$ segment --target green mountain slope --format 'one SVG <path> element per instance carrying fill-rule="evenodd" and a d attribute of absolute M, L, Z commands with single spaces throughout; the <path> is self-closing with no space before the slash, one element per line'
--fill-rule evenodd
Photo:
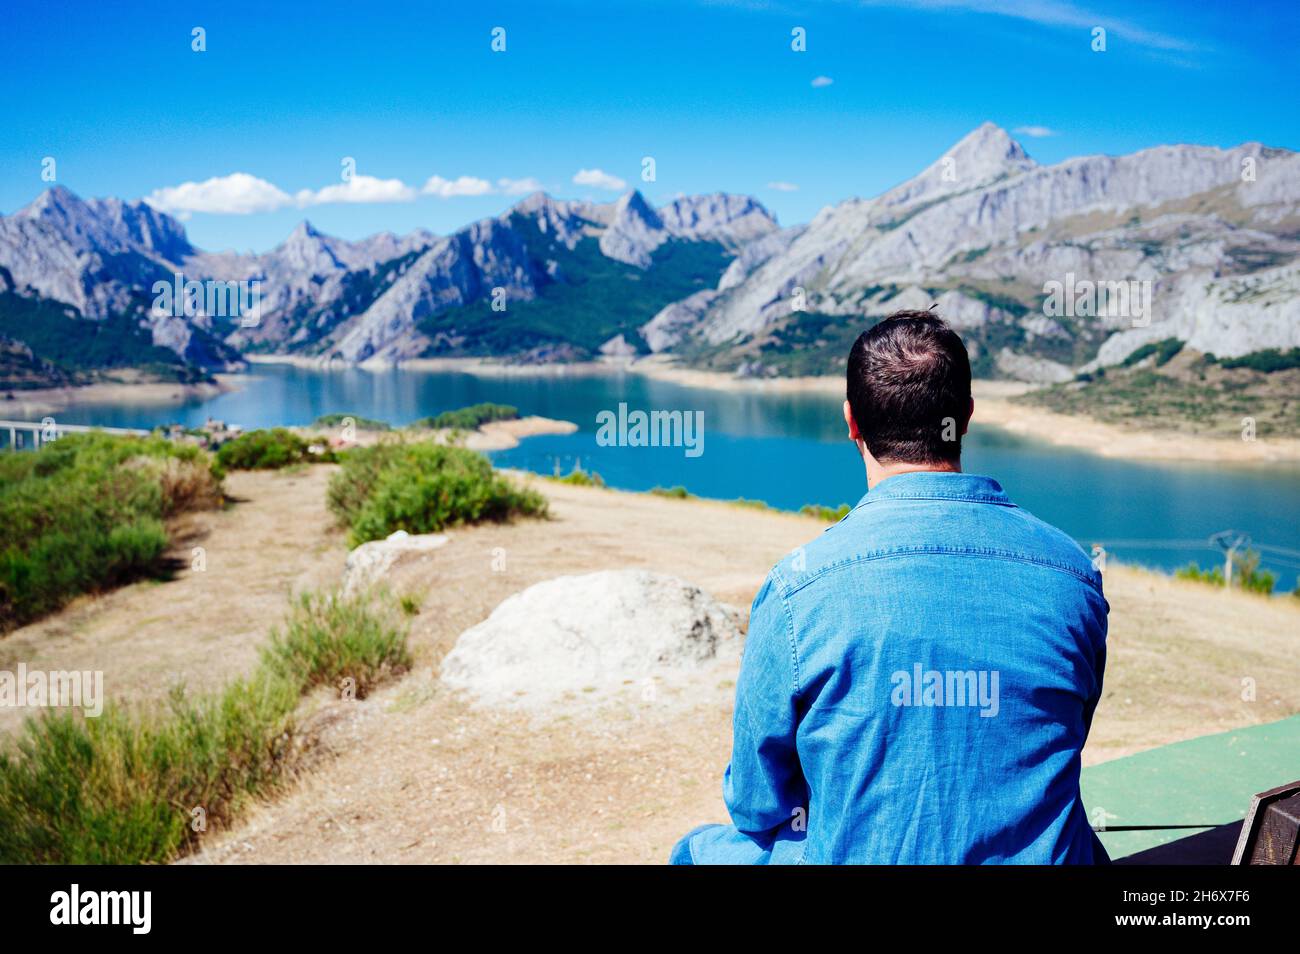
<path fill-rule="evenodd" d="M 589 357 L 604 343 L 620 333 L 637 350 L 646 350 L 637 329 L 667 305 L 716 284 L 732 258 L 722 245 L 710 242 L 669 241 L 653 252 L 651 266 L 644 270 L 603 256 L 595 238 L 582 238 L 572 249 L 542 233 L 532 219 L 514 214 L 510 225 L 524 237 L 533 273 L 551 277 L 541 282 L 537 297 L 530 301 L 507 301 L 505 311 L 494 311 L 490 298 L 445 311 L 419 322 L 419 330 L 433 341 L 427 355 L 517 356 L 542 347 L 556 347 L 563 358 Z"/>

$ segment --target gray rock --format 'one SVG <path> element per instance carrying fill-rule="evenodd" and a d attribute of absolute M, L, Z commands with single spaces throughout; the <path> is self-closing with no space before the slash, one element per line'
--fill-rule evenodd
<path fill-rule="evenodd" d="M 713 674 L 717 665 L 735 665 L 743 639 L 731 613 L 701 589 L 671 576 L 639 570 L 622 570 L 561 577 L 539 583 L 504 600 L 485 621 L 465 631 L 442 663 L 441 681 L 449 687 L 466 692 L 480 705 L 532 708 L 549 708 L 603 701 L 621 692 L 642 693 L 655 687 L 680 685 L 704 674 Z"/>
<path fill-rule="evenodd" d="M 696 319 L 665 309 L 674 347 L 694 337 L 711 344 L 747 341 L 790 317 L 793 291 L 804 288 L 806 310 L 834 314 L 879 314 L 905 307 L 927 307 L 936 299 L 922 288 L 941 289 L 940 312 L 964 329 L 1014 319 L 1036 338 L 1072 335 L 1059 323 L 1044 326 L 1040 289 L 1068 275 L 1095 281 L 1153 281 L 1154 288 L 1149 316 L 1109 314 L 1086 319 L 1115 341 L 1103 342 L 1098 361 L 1111 364 L 1147 340 L 1176 336 L 1199 349 L 1231 356 L 1266 347 L 1292 347 L 1300 333 L 1294 310 L 1300 294 L 1295 264 L 1300 258 L 1300 154 L 1249 142 L 1231 149 L 1186 145 L 1162 146 L 1119 157 L 1091 156 L 1040 167 L 1003 131 L 987 122 L 964 138 L 917 177 L 871 200 L 852 199 L 823 211 L 774 252 L 778 237 L 769 235 L 748 246 Z M 960 289 L 986 288 L 1035 307 L 1018 319 Z M 918 289 L 886 300 L 875 288 Z"/>
<path fill-rule="evenodd" d="M 411 535 L 404 531 L 396 531 L 384 540 L 367 542 L 352 550 L 347 557 L 341 585 L 342 592 L 346 596 L 368 588 L 380 582 L 400 559 L 413 554 L 426 554 L 447 544 L 451 538 L 444 534 L 427 534 Z"/>

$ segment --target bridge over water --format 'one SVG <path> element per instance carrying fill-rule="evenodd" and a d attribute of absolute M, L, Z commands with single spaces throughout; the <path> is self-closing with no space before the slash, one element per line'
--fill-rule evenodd
<path fill-rule="evenodd" d="M 57 439 L 64 434 L 97 431 L 113 434 L 145 436 L 152 432 L 140 429 L 61 424 L 50 417 L 40 422 L 5 420 L 0 419 L 0 445 L 10 450 L 31 449 L 39 449 L 43 444 Z"/>

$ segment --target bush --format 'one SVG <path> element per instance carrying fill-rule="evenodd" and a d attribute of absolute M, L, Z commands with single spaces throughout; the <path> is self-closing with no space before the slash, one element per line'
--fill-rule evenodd
<path fill-rule="evenodd" d="M 308 593 L 301 596 L 283 629 L 273 629 L 270 642 L 263 652 L 262 665 L 269 672 L 306 690 L 317 685 L 336 685 L 350 679 L 357 698 L 364 698 L 374 684 L 409 668 L 410 657 L 405 644 L 405 633 L 389 619 L 375 612 L 365 599 L 344 599 L 335 595 L 321 596 Z"/>
<path fill-rule="evenodd" d="M 1237 358 L 1223 359 L 1219 362 L 1221 366 L 1228 369 L 1245 368 L 1267 373 L 1300 368 L 1300 348 L 1291 348 L 1285 351 L 1275 348 L 1270 348 L 1248 354 Z"/>
<path fill-rule="evenodd" d="M 320 461 L 332 461 L 337 458 L 331 453 L 313 455 L 309 451 L 312 442 L 284 428 L 275 428 L 268 430 L 257 430 L 246 433 L 222 445 L 217 453 L 218 464 L 229 469 L 278 469 L 311 460 Z"/>
<path fill-rule="evenodd" d="M 183 459 L 178 457 L 153 457 L 141 455 L 127 460 L 123 467 L 137 470 L 158 483 L 161 492 L 163 516 L 169 517 L 191 510 L 211 509 L 221 506 L 224 498 L 219 478 L 223 469 L 208 456 Z"/>
<path fill-rule="evenodd" d="M 77 595 L 118 586 L 162 569 L 162 557 L 169 542 L 165 521 L 186 511 L 220 505 L 222 497 L 219 473 L 208 454 L 195 446 L 169 442 L 159 437 L 139 438 L 95 433 L 69 434 L 37 451 L 0 455 L 0 527 L 5 528 L 0 546 L 0 633 L 60 608 Z"/>
<path fill-rule="evenodd" d="M 818 519 L 823 522 L 832 523 L 842 520 L 852 509 L 849 504 L 843 504 L 836 508 L 832 508 L 824 505 L 814 504 L 803 505 L 800 510 L 800 514 Z"/>
<path fill-rule="evenodd" d="M 483 424 L 494 421 L 519 419 L 519 412 L 516 407 L 490 403 L 481 403 L 456 410 L 443 412 L 435 416 L 425 418 L 417 422 L 414 426 L 435 429 L 475 430 Z"/>
<path fill-rule="evenodd" d="M 676 499 L 695 499 L 695 495 L 688 492 L 684 486 L 679 485 L 670 488 L 660 487 L 651 488 L 649 492 L 653 495 Z"/>
<path fill-rule="evenodd" d="M 344 458 L 341 471 L 332 478 L 328 493 L 329 508 L 349 530 L 351 546 L 383 538 L 398 530 L 419 533 L 435 532 L 450 526 L 487 520 L 505 521 L 517 515 L 546 516 L 547 501 L 535 491 L 516 487 L 509 479 L 495 471 L 485 456 L 464 448 L 426 443 L 390 442 L 350 451 Z"/>
<path fill-rule="evenodd" d="M 96 719 L 64 712 L 28 720 L 21 735 L 0 752 L 0 863 L 112 864 L 163 863 L 196 846 L 201 834 L 193 829 L 194 809 L 201 809 L 208 827 L 229 822 L 251 798 L 279 785 L 292 765 L 295 710 L 302 693 L 313 686 L 352 676 L 361 688 L 410 665 L 404 637 L 391 612 L 376 611 L 367 598 L 308 597 L 296 604 L 282 633 L 275 634 L 256 673 L 216 694 L 192 697 L 177 687 L 166 705 L 134 713 L 111 705 Z"/>
<path fill-rule="evenodd" d="M 208 823 L 220 823 L 235 814 L 246 798 L 278 775 L 289 738 L 290 715 L 298 697 L 288 683 L 256 678 L 234 683 L 219 695 L 189 700 L 179 688 L 162 709 L 135 716 L 118 707 L 107 707 L 100 717 L 89 719 L 65 712 L 28 720 L 15 747 L 0 755 L 0 861 L 7 863 L 114 864 L 168 861 L 199 836 L 190 827 L 193 809 L 201 808 Z"/>
<path fill-rule="evenodd" d="M 1233 578 L 1232 585 L 1245 591 L 1258 593 L 1266 595 L 1271 594 L 1276 583 L 1276 576 L 1271 572 L 1259 568 L 1260 554 L 1253 550 L 1246 550 L 1235 557 L 1233 564 Z M 1218 586 L 1224 586 L 1224 577 L 1222 568 L 1216 566 L 1203 571 L 1195 561 L 1174 572 L 1177 578 L 1200 582 Z"/>
<path fill-rule="evenodd" d="M 387 422 L 344 413 L 332 413 L 321 416 L 314 422 L 313 427 L 320 428 L 329 428 L 341 426 L 346 420 L 351 419 L 356 429 L 362 431 L 388 431 L 392 428 Z"/>
<path fill-rule="evenodd" d="M 603 488 L 607 485 L 599 473 L 586 471 L 576 464 L 569 474 L 562 476 L 550 476 L 546 478 L 558 483 L 578 486 Z"/>
<path fill-rule="evenodd" d="M 1130 367 L 1145 359 L 1155 355 L 1155 366 L 1164 366 L 1183 349 L 1183 342 L 1175 338 L 1167 338 L 1156 342 L 1143 345 L 1128 355 L 1122 362 L 1122 367 Z"/>

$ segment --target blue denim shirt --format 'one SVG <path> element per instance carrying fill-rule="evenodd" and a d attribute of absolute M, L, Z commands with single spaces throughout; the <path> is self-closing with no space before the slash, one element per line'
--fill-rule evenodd
<path fill-rule="evenodd" d="M 774 567 L 755 598 L 736 696 L 733 753 L 722 787 L 733 825 L 700 828 L 683 843 L 694 863 L 1087 863 L 1107 861 L 1079 798 L 1080 755 L 1101 693 L 1108 611 L 1100 575 L 1074 540 L 1015 506 L 994 479 L 975 475 L 925 472 L 893 476 L 876 485 L 845 519 Z"/>

